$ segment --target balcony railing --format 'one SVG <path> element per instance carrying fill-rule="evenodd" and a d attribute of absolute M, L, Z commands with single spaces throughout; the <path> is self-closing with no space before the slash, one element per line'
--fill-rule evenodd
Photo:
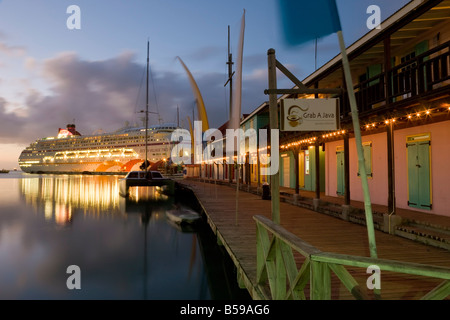
<path fill-rule="evenodd" d="M 414 98 L 425 95 L 439 88 L 450 84 L 450 41 L 449 41 L 411 59 L 391 68 L 387 73 L 383 72 L 371 78 L 357 84 L 354 88 L 356 98 L 359 112 L 369 114 L 376 111 L 373 110 L 382 106 L 387 107 L 392 104 L 402 100 Z M 350 106 L 345 92 L 341 97 L 341 115 L 346 117 L 350 111 Z"/>

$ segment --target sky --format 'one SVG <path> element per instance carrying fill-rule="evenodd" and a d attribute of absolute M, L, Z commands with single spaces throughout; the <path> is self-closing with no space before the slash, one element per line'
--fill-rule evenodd
<path fill-rule="evenodd" d="M 269 99 L 263 92 L 268 87 L 267 72 L 267 50 L 273 47 L 276 51 L 276 58 L 301 80 L 340 53 L 336 33 L 318 40 L 317 51 L 314 42 L 294 47 L 286 45 L 283 38 L 277 0 L 15 0 L 0 0 L 0 169 L 18 168 L 18 157 L 23 149 L 37 139 L 56 135 L 59 128 L 63 128 L 69 123 L 75 123 L 80 134 L 115 131 L 127 124 L 141 124 L 145 101 L 147 41 L 150 45 L 149 109 L 150 125 L 159 121 L 177 123 L 188 128 L 187 117 L 196 116 L 195 98 L 185 71 L 177 58 L 181 58 L 193 75 L 202 95 L 211 128 L 218 128 L 229 119 L 229 87 L 224 85 L 228 78 L 228 26 L 230 30 L 230 46 L 235 68 L 242 17 L 245 11 L 245 25 L 242 76 L 242 113 L 249 113 Z M 365 22 L 372 15 L 366 12 L 370 4 L 379 6 L 383 21 L 410 1 L 408 0 L 336 0 L 345 40 L 347 47 L 370 31 Z M 74 21 L 74 11 L 68 9 L 72 4 L 79 7 L 79 29 L 67 27 Z M 277 80 L 279 88 L 291 88 L 294 84 L 280 74 Z"/>

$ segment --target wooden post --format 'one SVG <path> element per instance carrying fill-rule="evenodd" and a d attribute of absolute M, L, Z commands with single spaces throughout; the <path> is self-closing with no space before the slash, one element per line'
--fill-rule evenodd
<path fill-rule="evenodd" d="M 388 182 L 388 213 L 390 214 L 395 213 L 395 186 L 394 153 L 394 147 L 393 132 L 394 130 L 392 121 L 387 127 L 387 148 Z"/>
<path fill-rule="evenodd" d="M 344 201 L 345 205 L 350 205 L 350 182 L 349 163 L 349 158 L 350 160 L 349 151 L 349 137 L 347 132 L 344 136 L 344 185 L 345 183 Z"/>
<path fill-rule="evenodd" d="M 311 267 L 310 276 L 311 278 L 310 283 L 311 287 L 310 292 L 310 296 L 311 300 L 331 300 L 331 277 L 330 270 L 328 267 L 327 263 L 320 262 L 314 261 L 310 261 L 310 269 Z"/>
<path fill-rule="evenodd" d="M 385 92 L 385 99 L 386 105 L 390 105 L 390 99 L 392 94 L 391 81 L 391 42 L 390 35 L 385 39 L 384 40 L 384 62 Z"/>
<path fill-rule="evenodd" d="M 315 197 L 316 199 L 320 199 L 320 191 L 321 187 L 320 180 L 320 145 L 318 140 L 316 140 L 315 145 L 315 168 L 316 166 L 315 174 L 315 178 L 316 182 L 315 191 L 316 195 Z"/>
<path fill-rule="evenodd" d="M 273 292 L 273 300 L 281 300 L 285 299 L 286 291 L 286 282 L 287 276 L 283 258 L 282 253 L 282 247 L 283 243 L 281 239 L 277 238 L 275 240 L 275 256 L 276 262 L 275 260 L 276 271 L 275 292 Z"/>
<path fill-rule="evenodd" d="M 338 31 L 337 33 L 342 56 L 342 61 L 350 104 L 353 127 L 355 135 L 356 146 L 360 171 L 362 187 L 364 196 L 364 200 L 367 232 L 368 232 L 369 248 L 370 254 L 372 258 L 377 258 L 377 253 L 374 228 L 371 203 L 365 164 L 364 157 L 364 153 L 362 144 L 358 110 L 353 86 L 351 73 L 342 31 Z"/>
<path fill-rule="evenodd" d="M 293 150 L 294 154 L 294 158 L 295 164 L 294 163 L 295 179 L 295 194 L 299 194 L 299 147 L 294 147 Z"/>
<path fill-rule="evenodd" d="M 261 170 L 260 165 L 261 165 L 260 161 L 259 152 L 258 150 L 257 159 L 257 190 L 259 191 L 261 187 Z"/>
<path fill-rule="evenodd" d="M 315 147 L 315 162 L 316 170 L 315 174 L 316 186 L 316 199 L 320 199 L 320 191 L 321 187 L 320 180 L 320 145 L 318 140 L 316 140 Z M 318 90 L 319 84 L 320 83 L 316 82 L 315 81 L 314 88 Z M 319 94 L 315 92 L 315 99 L 319 99 Z"/>
<path fill-rule="evenodd" d="M 273 222 L 279 224 L 280 222 L 280 218 L 279 203 L 280 199 L 279 188 L 279 169 L 275 173 L 271 172 L 270 179 L 271 193 L 272 214 L 272 218 Z M 276 69 L 277 69 L 276 65 L 275 50 L 270 48 L 268 51 L 268 83 L 269 89 L 276 89 L 277 87 Z M 279 126 L 278 120 L 278 116 L 277 93 L 269 93 L 269 107 L 270 129 L 273 130 L 278 130 Z M 272 172 L 272 160 L 274 156 L 278 155 L 279 150 L 273 151 L 275 150 L 271 150 L 271 170 Z M 273 144 L 271 140 L 271 145 Z"/>

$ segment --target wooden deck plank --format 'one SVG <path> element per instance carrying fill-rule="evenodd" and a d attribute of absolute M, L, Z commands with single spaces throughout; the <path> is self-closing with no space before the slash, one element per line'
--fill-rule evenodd
<path fill-rule="evenodd" d="M 180 182 L 193 190 L 204 209 L 212 229 L 220 235 L 225 247 L 237 265 L 246 275 L 252 286 L 256 287 L 256 225 L 252 216 L 261 215 L 271 219 L 271 202 L 253 194 L 240 190 L 238 200 L 238 210 L 236 214 L 236 189 L 226 185 L 212 184 L 189 180 Z M 370 257 L 367 231 L 365 226 L 342 220 L 338 218 L 281 202 L 280 207 L 281 226 L 292 233 L 321 251 L 366 257 Z M 378 258 L 399 261 L 450 267 L 450 251 L 430 246 L 375 230 Z M 389 272 L 382 272 L 381 277 L 382 287 L 381 294 L 383 299 L 418 299 L 443 281 L 440 280 Z M 331 280 L 333 286 L 331 299 L 353 299 L 333 273 Z M 347 267 L 348 271 L 357 279 L 363 289 L 368 290 L 365 285 L 368 276 L 363 269 Z M 305 258 L 295 254 L 296 262 L 300 265 Z"/>

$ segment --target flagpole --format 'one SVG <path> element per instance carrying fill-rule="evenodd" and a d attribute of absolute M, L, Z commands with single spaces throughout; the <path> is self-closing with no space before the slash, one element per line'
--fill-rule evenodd
<path fill-rule="evenodd" d="M 362 190 L 363 188 L 366 223 L 369 241 L 369 247 L 371 258 L 377 258 L 377 253 L 373 220 L 371 203 L 367 177 L 362 144 L 360 126 L 356 101 L 348 59 L 342 31 L 340 29 L 337 33 L 342 56 L 342 61 L 344 72 L 349 101 L 350 101 L 351 113 L 353 123 L 359 167 L 361 174 Z"/>

